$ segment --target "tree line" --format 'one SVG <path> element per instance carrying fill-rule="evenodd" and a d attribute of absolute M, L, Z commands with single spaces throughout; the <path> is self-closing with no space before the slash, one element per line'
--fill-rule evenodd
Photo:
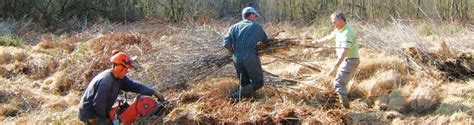
<path fill-rule="evenodd" d="M 135 21 L 145 19 L 160 19 L 172 22 L 195 21 L 204 21 L 212 19 L 240 18 L 241 9 L 247 6 L 253 6 L 259 11 L 263 21 L 309 21 L 323 17 L 326 17 L 334 11 L 339 10 L 344 12 L 353 19 L 362 20 L 389 20 L 393 18 L 398 19 L 417 19 L 447 21 L 468 20 L 474 16 L 474 10 L 470 8 L 474 5 L 474 0 L 2 0 L 0 3 L 0 17 L 4 19 L 16 19 L 29 18 L 47 25 L 54 25 L 69 20 L 93 21 L 103 19 L 122 22 Z"/>

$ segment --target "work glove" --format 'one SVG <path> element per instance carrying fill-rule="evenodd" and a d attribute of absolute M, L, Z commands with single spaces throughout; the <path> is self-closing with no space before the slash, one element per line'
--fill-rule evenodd
<path fill-rule="evenodd" d="M 268 47 L 268 43 L 264 42 L 261 42 L 257 43 L 257 50 L 260 51 L 266 49 Z"/>
<path fill-rule="evenodd" d="M 338 67 L 333 67 L 329 73 L 326 75 L 328 75 L 332 77 L 334 77 L 336 74 L 337 73 Z"/>
<path fill-rule="evenodd" d="M 156 100 L 160 102 L 165 100 L 163 95 L 162 95 L 157 92 L 156 93 L 155 91 L 154 96 L 158 99 Z"/>

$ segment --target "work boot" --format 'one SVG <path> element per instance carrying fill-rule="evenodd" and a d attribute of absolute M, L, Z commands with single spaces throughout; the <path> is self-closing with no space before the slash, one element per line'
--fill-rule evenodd
<path fill-rule="evenodd" d="M 233 93 L 229 96 L 231 97 L 229 98 L 232 103 L 236 103 L 239 102 L 242 97 L 239 98 L 239 91 Z"/>
<path fill-rule="evenodd" d="M 237 99 L 241 98 L 239 95 L 239 91 L 232 93 L 230 96 L 231 99 Z"/>
<path fill-rule="evenodd" d="M 246 97 L 252 94 L 255 90 L 253 85 L 246 85 L 248 86 L 243 86 L 242 88 L 231 94 L 231 98 L 239 98 L 239 95 L 241 95 L 241 98 Z"/>
<path fill-rule="evenodd" d="M 348 96 L 346 95 L 339 95 L 339 99 L 343 106 L 347 109 L 349 109 L 350 108 Z"/>

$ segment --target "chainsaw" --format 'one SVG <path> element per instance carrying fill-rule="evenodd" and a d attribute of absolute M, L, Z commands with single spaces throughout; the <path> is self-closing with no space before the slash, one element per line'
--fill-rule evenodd
<path fill-rule="evenodd" d="M 138 95 L 131 104 L 128 104 L 127 101 L 121 100 L 119 100 L 118 106 L 113 107 L 109 113 L 109 118 L 113 124 L 119 124 L 121 123 L 125 125 L 130 125 L 132 124 L 141 118 L 141 117 L 151 115 L 158 112 L 163 109 L 163 108 L 167 103 L 167 101 L 157 102 L 153 97 L 144 95 Z"/>

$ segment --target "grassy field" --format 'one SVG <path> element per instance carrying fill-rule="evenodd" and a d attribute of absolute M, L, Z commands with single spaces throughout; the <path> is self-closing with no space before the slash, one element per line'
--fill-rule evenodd
<path fill-rule="evenodd" d="M 195 70 L 196 64 L 202 64 L 207 58 L 222 55 L 222 39 L 232 22 L 228 21 L 213 21 L 206 25 L 184 24 L 171 24 L 153 20 L 149 20 L 127 24 L 117 24 L 106 22 L 95 24 L 82 32 L 48 33 L 27 22 L 1 21 L 0 52 L 0 119 L 1 123 L 34 124 L 81 124 L 77 117 L 79 99 L 82 92 L 93 77 L 104 69 L 110 68 L 108 59 L 112 50 L 117 48 L 138 56 L 142 67 L 129 73 L 129 77 L 150 86 L 163 93 L 168 99 L 176 102 L 167 114 L 148 117 L 139 121 L 145 123 L 179 123 L 183 124 L 200 123 L 377 123 L 409 124 L 426 123 L 472 124 L 474 100 L 474 58 L 474 25 L 455 23 L 431 24 L 423 22 L 409 22 L 397 21 L 384 23 L 350 22 L 357 34 L 357 39 L 363 46 L 360 51 L 361 64 L 349 86 L 351 109 L 342 109 L 338 103 L 332 85 L 332 78 L 326 75 L 336 58 L 334 50 L 326 49 L 332 45 L 322 45 L 318 48 L 292 47 L 281 48 L 272 53 L 261 55 L 264 70 L 277 76 L 265 75 L 265 86 L 249 98 L 234 104 L 227 99 L 231 91 L 238 89 L 238 81 L 232 64 Z M 297 39 L 296 43 L 307 44 L 313 39 L 324 36 L 332 30 L 327 21 L 308 24 L 278 23 L 274 24 L 263 24 L 269 35 L 284 30 L 275 39 Z M 285 82 L 289 79 L 298 82 Z"/>

